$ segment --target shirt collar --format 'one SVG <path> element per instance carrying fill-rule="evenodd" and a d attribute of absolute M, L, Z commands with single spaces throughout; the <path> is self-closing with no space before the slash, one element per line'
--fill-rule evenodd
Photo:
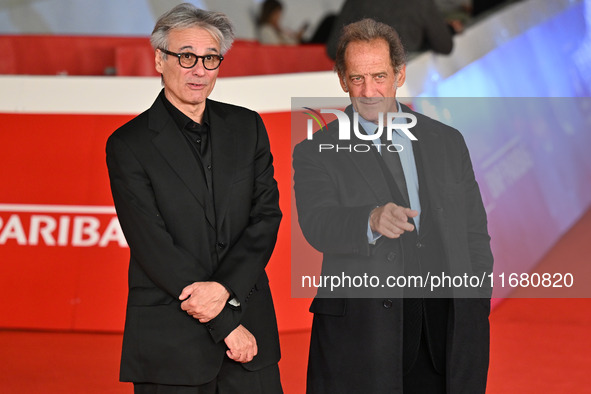
<path fill-rule="evenodd" d="M 164 89 L 163 88 L 159 95 L 165 107 L 177 126 L 182 130 L 196 122 L 195 122 L 190 118 L 173 105 L 166 97 L 164 93 Z M 206 106 L 202 119 L 201 125 L 209 126 L 209 119 L 207 107 Z"/>

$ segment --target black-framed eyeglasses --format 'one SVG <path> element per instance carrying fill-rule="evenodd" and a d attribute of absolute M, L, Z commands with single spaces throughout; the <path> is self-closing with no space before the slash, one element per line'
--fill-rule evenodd
<path fill-rule="evenodd" d="M 194 67 L 197 63 L 199 59 L 202 59 L 202 62 L 205 69 L 210 70 L 214 70 L 218 68 L 224 58 L 220 55 L 213 54 L 201 56 L 195 55 L 194 53 L 188 52 L 175 53 L 161 48 L 157 48 L 162 52 L 169 55 L 175 56 L 178 58 L 180 66 L 188 69 Z"/>

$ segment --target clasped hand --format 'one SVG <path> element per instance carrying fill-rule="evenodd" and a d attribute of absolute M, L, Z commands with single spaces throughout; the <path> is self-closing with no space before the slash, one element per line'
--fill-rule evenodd
<path fill-rule="evenodd" d="M 230 295 L 226 288 L 217 282 L 196 282 L 185 287 L 179 297 L 182 302 L 180 308 L 202 323 L 207 323 L 218 315 L 224 307 Z M 223 340 L 228 348 L 226 353 L 229 358 L 237 362 L 244 363 L 251 361 L 256 355 L 258 351 L 256 340 L 254 336 L 244 326 L 240 325 Z"/>
<path fill-rule="evenodd" d="M 179 300 L 183 301 L 180 308 L 202 323 L 207 323 L 217 316 L 223 309 L 230 295 L 226 288 L 218 282 L 196 282 L 185 287 L 179 297 Z"/>
<path fill-rule="evenodd" d="M 237 362 L 244 363 L 251 361 L 258 353 L 258 349 L 255 337 L 243 326 L 241 324 L 226 337 L 224 341 L 228 349 L 226 353 L 229 358 Z"/>

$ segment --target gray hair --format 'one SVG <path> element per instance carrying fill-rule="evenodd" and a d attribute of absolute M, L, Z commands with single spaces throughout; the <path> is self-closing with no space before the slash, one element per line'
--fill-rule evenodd
<path fill-rule="evenodd" d="M 344 26 L 338 42 L 334 70 L 343 77 L 346 69 L 345 60 L 345 53 L 349 43 L 357 41 L 364 41 L 368 42 L 377 39 L 383 39 L 388 43 L 392 67 L 397 74 L 406 62 L 406 54 L 398 33 L 390 26 L 372 19 L 367 18 Z"/>
<path fill-rule="evenodd" d="M 234 39 L 234 34 L 233 27 L 228 17 L 224 13 L 202 10 L 189 3 L 183 3 L 176 6 L 161 16 L 157 21 L 151 36 L 150 41 L 155 51 L 158 48 L 168 49 L 168 36 L 171 30 L 178 29 L 184 29 L 194 27 L 200 27 L 207 31 L 217 40 L 220 45 L 221 54 L 224 55 L 230 48 Z"/>

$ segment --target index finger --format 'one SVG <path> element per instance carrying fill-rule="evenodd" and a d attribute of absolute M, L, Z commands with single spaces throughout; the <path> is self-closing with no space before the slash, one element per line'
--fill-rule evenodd
<path fill-rule="evenodd" d="M 406 208 L 404 212 L 407 217 L 413 218 L 419 215 L 419 212 L 410 208 Z"/>

